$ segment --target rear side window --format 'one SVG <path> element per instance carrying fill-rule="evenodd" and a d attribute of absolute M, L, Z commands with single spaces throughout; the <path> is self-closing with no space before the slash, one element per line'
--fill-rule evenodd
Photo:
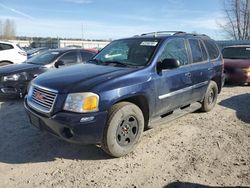
<path fill-rule="evenodd" d="M 187 49 L 185 44 L 185 40 L 180 38 L 175 38 L 177 39 L 170 39 L 166 44 L 163 52 L 160 57 L 160 61 L 164 60 L 165 59 L 176 59 L 180 61 L 181 65 L 185 65 L 188 64 L 188 58 Z"/>
<path fill-rule="evenodd" d="M 204 45 L 202 41 L 200 39 L 199 41 L 201 48 L 203 56 L 203 60 L 205 61 L 208 60 L 208 55 Z"/>
<path fill-rule="evenodd" d="M 193 62 L 194 63 L 200 62 L 208 60 L 208 56 L 205 48 L 204 45 L 201 40 L 195 39 L 190 39 L 188 40 L 189 42 L 192 54 Z"/>
<path fill-rule="evenodd" d="M 188 40 L 189 42 L 192 54 L 193 63 L 195 63 L 203 61 L 203 55 L 199 40 L 195 39 L 190 39 Z"/>
<path fill-rule="evenodd" d="M 11 45 L 10 44 L 6 44 L 0 43 L 0 50 L 7 50 L 15 48 Z"/>
<path fill-rule="evenodd" d="M 210 40 L 204 40 L 205 45 L 207 49 L 209 56 L 211 60 L 218 58 L 220 53 L 219 54 L 219 50 L 216 44 L 214 44 L 216 43 Z"/>

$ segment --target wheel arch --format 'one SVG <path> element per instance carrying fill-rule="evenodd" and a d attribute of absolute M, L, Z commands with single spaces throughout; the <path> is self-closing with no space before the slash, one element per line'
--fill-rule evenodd
<path fill-rule="evenodd" d="M 129 96 L 121 99 L 116 100 L 113 104 L 113 105 L 121 102 L 129 102 L 133 104 L 134 104 L 140 108 L 143 114 L 144 118 L 144 126 L 146 130 L 148 127 L 149 119 L 150 115 L 149 104 L 147 97 L 144 95 L 140 94 L 140 95 Z"/>
<path fill-rule="evenodd" d="M 218 88 L 218 93 L 220 93 L 222 89 L 222 81 L 220 76 L 214 76 L 211 80 L 213 81 L 217 84 Z"/>

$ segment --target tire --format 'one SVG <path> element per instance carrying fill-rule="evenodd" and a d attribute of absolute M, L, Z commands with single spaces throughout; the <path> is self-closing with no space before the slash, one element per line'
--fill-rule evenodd
<path fill-rule="evenodd" d="M 211 81 L 210 82 L 208 86 L 207 90 L 205 94 L 205 96 L 202 102 L 200 103 L 202 104 L 201 111 L 204 112 L 208 112 L 212 110 L 216 104 L 218 95 L 218 87 L 216 83 L 217 82 Z"/>
<path fill-rule="evenodd" d="M 116 157 L 120 157 L 125 155 L 129 153 L 136 147 L 143 132 L 144 128 L 144 117 L 142 112 L 140 108 L 132 103 L 126 102 L 121 102 L 113 105 L 108 115 L 108 119 L 104 133 L 102 148 L 105 152 L 111 156 Z"/>

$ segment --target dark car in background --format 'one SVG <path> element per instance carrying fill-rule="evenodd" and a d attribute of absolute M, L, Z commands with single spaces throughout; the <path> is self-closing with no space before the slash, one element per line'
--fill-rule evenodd
<path fill-rule="evenodd" d="M 45 51 L 49 50 L 49 48 L 45 47 L 39 47 L 41 48 L 36 48 L 30 49 L 26 51 L 27 53 L 27 58 L 29 59 L 35 56 L 36 55 L 37 55 Z"/>
<path fill-rule="evenodd" d="M 92 58 L 96 54 L 93 50 L 73 49 L 56 49 L 52 50 L 48 50 L 28 60 L 24 63 L 16 65 L 11 65 L 0 68 L 0 97 L 16 97 L 18 96 L 23 97 L 27 90 L 27 87 L 30 81 L 36 77 L 40 74 L 45 72 L 54 68 L 58 68 L 64 66 L 68 66 L 73 65 L 79 63 L 85 62 Z"/>
<path fill-rule="evenodd" d="M 156 32 L 119 40 L 113 41 L 103 49 L 92 59 L 88 63 L 54 71 L 43 74 L 34 79 L 30 85 L 28 94 L 25 99 L 25 107 L 32 124 L 36 127 L 49 132 L 58 137 L 72 143 L 89 144 L 99 144 L 105 152 L 114 157 L 119 157 L 131 152 L 138 143 L 143 131 L 151 127 L 150 122 L 155 119 L 180 117 L 180 114 L 194 111 L 200 109 L 205 112 L 212 110 L 216 103 L 217 97 L 221 90 L 223 79 L 223 69 L 222 56 L 215 42 L 210 38 L 204 35 L 189 34 L 182 32 L 171 34 L 167 32 Z"/>
<path fill-rule="evenodd" d="M 237 46 L 232 46 L 224 48 L 222 51 L 223 56 L 224 60 L 224 70 L 226 78 L 226 82 L 229 83 L 246 84 L 250 84 L 250 45 L 239 45 Z"/>

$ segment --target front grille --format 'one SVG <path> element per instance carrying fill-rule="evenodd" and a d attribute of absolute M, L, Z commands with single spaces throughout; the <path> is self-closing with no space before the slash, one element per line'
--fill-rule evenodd
<path fill-rule="evenodd" d="M 46 89 L 35 86 L 33 88 L 31 99 L 32 103 L 35 104 L 35 108 L 41 111 L 46 112 L 51 112 L 52 109 L 57 95 L 57 93 Z"/>

